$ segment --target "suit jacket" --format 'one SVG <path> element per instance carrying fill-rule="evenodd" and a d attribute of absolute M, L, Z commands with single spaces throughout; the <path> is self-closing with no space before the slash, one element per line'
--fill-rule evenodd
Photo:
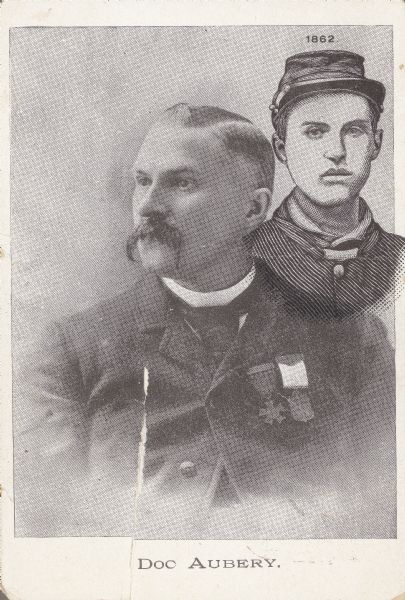
<path fill-rule="evenodd" d="M 318 318 L 336 318 L 346 317 L 374 307 L 384 309 L 392 298 L 396 282 L 399 289 L 400 280 L 395 276 L 404 269 L 405 251 L 405 238 L 385 231 L 374 221 L 371 222 L 354 258 L 326 258 L 323 249 L 316 242 L 317 234 L 303 230 L 292 222 L 284 208 L 288 199 L 275 212 L 272 218 L 257 229 L 250 240 L 253 256 L 263 261 L 270 270 L 271 276 L 292 304 L 303 313 Z"/>
<path fill-rule="evenodd" d="M 275 288 L 263 279 L 252 302 L 246 322 L 218 365 L 172 304 L 156 276 L 148 274 L 126 293 L 56 324 L 43 347 L 32 356 L 15 387 L 15 479 L 17 535 L 45 536 L 80 535 L 109 535 L 151 539 L 236 538 L 393 537 L 395 533 L 395 471 L 393 358 L 379 324 L 370 320 L 347 324 L 334 322 L 319 327 L 291 311 Z"/>

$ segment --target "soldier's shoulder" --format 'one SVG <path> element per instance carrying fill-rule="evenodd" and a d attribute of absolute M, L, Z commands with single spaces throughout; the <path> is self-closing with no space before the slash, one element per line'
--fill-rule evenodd
<path fill-rule="evenodd" d="M 379 235 L 378 246 L 379 251 L 384 250 L 392 254 L 393 253 L 400 255 L 405 251 L 405 237 L 395 233 L 386 231 L 379 225 Z"/>
<path fill-rule="evenodd" d="M 250 241 L 254 244 L 270 235 L 273 230 L 274 230 L 276 226 L 276 222 L 272 218 L 265 221 L 256 229 L 250 234 Z"/>

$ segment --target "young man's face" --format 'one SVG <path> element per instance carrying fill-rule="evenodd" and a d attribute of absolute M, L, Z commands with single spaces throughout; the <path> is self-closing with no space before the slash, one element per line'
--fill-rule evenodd
<path fill-rule="evenodd" d="M 230 155 L 212 130 L 158 124 L 153 127 L 146 137 L 133 167 L 135 186 L 133 198 L 133 209 L 135 225 L 139 233 L 137 247 L 144 267 L 160 275 L 185 280 L 208 268 L 232 248 L 242 243 L 243 236 L 247 233 L 246 217 L 248 200 L 257 185 L 248 164 L 241 158 Z"/>
<path fill-rule="evenodd" d="M 315 204 L 335 206 L 357 197 L 368 178 L 372 161 L 379 153 L 382 131 L 372 132 L 372 116 L 368 101 L 359 95 L 343 92 L 313 96 L 301 101 L 293 108 L 287 120 L 286 137 L 284 147 L 284 160 L 295 183 Z"/>

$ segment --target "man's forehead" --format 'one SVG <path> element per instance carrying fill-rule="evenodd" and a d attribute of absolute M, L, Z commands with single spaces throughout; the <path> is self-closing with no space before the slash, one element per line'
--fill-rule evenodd
<path fill-rule="evenodd" d="M 157 123 L 149 130 L 141 146 L 134 164 L 135 169 L 160 166 L 172 164 L 178 166 L 182 163 L 191 167 L 215 159 L 227 156 L 224 146 L 215 134 L 212 128 L 189 128 L 171 124 Z"/>
<path fill-rule="evenodd" d="M 311 96 L 298 102 L 291 112 L 289 119 L 298 123 L 307 122 L 313 122 L 342 123 L 360 119 L 371 119 L 371 111 L 368 101 L 363 97 L 358 94 L 343 92 L 341 93 L 328 93 Z"/>

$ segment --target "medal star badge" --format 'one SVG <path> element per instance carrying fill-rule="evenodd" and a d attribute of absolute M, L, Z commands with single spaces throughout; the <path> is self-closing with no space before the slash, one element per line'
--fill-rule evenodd
<path fill-rule="evenodd" d="M 271 400 L 266 402 L 265 408 L 259 410 L 259 417 L 265 417 L 264 420 L 265 423 L 273 424 L 273 421 L 280 423 L 286 418 L 281 412 L 285 412 L 285 409 L 281 403 L 275 404 Z"/>

